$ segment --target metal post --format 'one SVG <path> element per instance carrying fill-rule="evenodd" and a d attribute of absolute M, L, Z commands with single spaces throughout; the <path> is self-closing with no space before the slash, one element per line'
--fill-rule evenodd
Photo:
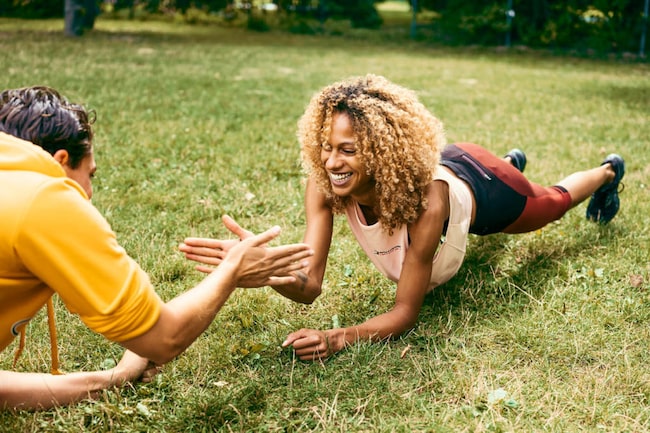
<path fill-rule="evenodd" d="M 643 22 L 642 29 L 639 56 L 641 57 L 645 57 L 645 49 L 646 35 L 648 24 L 648 20 L 649 8 L 650 0 L 645 0 L 644 12 L 643 17 L 642 24 Z"/>
<path fill-rule="evenodd" d="M 512 21 L 515 15 L 515 13 L 513 9 L 512 8 L 512 0 L 508 0 L 507 4 L 506 13 L 507 29 L 505 43 L 506 47 L 510 47 L 511 45 L 511 27 Z"/>
<path fill-rule="evenodd" d="M 410 35 L 411 39 L 415 39 L 417 35 L 417 10 L 418 4 L 417 0 L 411 0 L 412 12 L 412 18 L 410 31 Z"/>
<path fill-rule="evenodd" d="M 83 23 L 83 15 L 84 5 L 82 1 L 78 0 L 65 0 L 64 5 L 64 31 L 65 35 L 75 37 L 81 36 L 84 30 Z"/>

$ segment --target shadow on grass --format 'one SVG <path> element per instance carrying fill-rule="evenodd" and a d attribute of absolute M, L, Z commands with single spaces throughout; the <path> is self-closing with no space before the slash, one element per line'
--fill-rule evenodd
<path fill-rule="evenodd" d="M 614 84 L 610 84 L 598 86 L 596 85 L 583 89 L 582 92 L 588 95 L 593 95 L 594 93 L 604 99 L 623 104 L 630 108 L 644 112 L 650 112 L 650 82 L 646 81 L 638 86 L 623 86 Z"/>
<path fill-rule="evenodd" d="M 617 239 L 616 229 L 597 227 L 593 230 L 587 230 L 576 235 L 574 242 L 562 242 L 556 239 L 546 241 L 533 239 L 516 251 L 521 258 L 515 266 L 506 264 L 502 266 L 502 259 L 513 261 L 511 248 L 513 244 L 508 241 L 512 235 L 498 234 L 472 239 L 463 265 L 457 275 L 447 283 L 435 289 L 427 295 L 418 321 L 429 323 L 436 323 L 439 317 L 453 317 L 459 326 L 474 325 L 486 318 L 505 312 L 519 311 L 527 307 L 533 300 L 544 296 L 544 290 L 552 280 L 565 277 L 562 269 L 592 249 L 596 245 L 607 246 Z M 471 322 L 460 320 L 468 311 L 473 312 Z M 447 330 L 455 333 L 456 328 Z"/>

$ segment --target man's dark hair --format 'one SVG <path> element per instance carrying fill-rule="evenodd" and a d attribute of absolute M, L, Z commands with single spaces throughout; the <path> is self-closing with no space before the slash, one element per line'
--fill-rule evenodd
<path fill-rule="evenodd" d="M 95 111 L 87 111 L 83 106 L 70 103 L 54 89 L 44 86 L 35 86 L 22 88 L 5 90 L 0 93 L 0 131 L 34 143 L 53 155 L 57 150 L 64 149 L 69 153 L 69 166 L 73 169 L 77 168 L 83 158 L 92 152 L 93 131 L 91 125 L 95 119 Z"/>

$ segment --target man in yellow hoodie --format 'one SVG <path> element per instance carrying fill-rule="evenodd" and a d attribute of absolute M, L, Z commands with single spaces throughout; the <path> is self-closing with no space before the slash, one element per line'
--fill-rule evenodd
<path fill-rule="evenodd" d="M 306 260 L 312 253 L 306 244 L 297 244 L 266 248 L 266 244 L 279 234 L 278 226 L 245 240 L 225 254 L 223 263 L 194 288 L 165 303 L 156 294 L 148 276 L 117 242 L 115 233 L 89 200 L 92 195 L 91 179 L 96 169 L 93 153 L 93 112 L 88 112 L 80 105 L 70 103 L 55 90 L 47 87 L 30 87 L 3 91 L 0 95 L 0 280 L 0 351 L 4 350 L 16 336 L 21 336 L 19 351 L 24 344 L 24 325 L 57 293 L 70 312 L 77 314 L 89 328 L 128 349 L 116 367 L 112 370 L 58 375 L 55 338 L 52 344 L 54 374 L 0 371 L 0 409 L 46 408 L 66 404 L 96 395 L 98 391 L 141 378 L 145 380 L 157 372 L 158 368 L 181 353 L 205 330 L 236 287 L 255 287 L 293 282 L 295 278 L 289 274 L 306 266 Z M 235 227 L 234 221 L 226 217 L 224 221 L 227 227 Z"/>

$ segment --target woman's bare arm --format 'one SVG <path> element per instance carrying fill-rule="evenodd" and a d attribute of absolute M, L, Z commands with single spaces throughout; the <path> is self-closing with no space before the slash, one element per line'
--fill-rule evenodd
<path fill-rule="evenodd" d="M 283 347 L 292 346 L 302 360 L 316 360 L 325 358 L 360 340 L 377 341 L 397 336 L 410 329 L 415 325 L 425 296 L 429 288 L 433 258 L 440 242 L 444 223 L 449 215 L 448 192 L 447 183 L 435 181 L 429 189 L 429 207 L 409 229 L 410 243 L 397 286 L 395 303 L 391 310 L 354 326 L 323 331 L 311 329 L 302 329 L 290 334 L 283 343 Z"/>

